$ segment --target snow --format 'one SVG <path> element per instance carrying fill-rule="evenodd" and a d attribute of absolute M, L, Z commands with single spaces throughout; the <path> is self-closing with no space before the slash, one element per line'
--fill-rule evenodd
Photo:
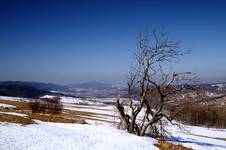
<path fill-rule="evenodd" d="M 87 100 L 86 100 L 79 98 L 68 97 L 62 96 L 63 97 L 59 97 L 61 98 L 61 102 L 63 103 L 76 104 L 93 105 L 105 105 L 101 102 L 94 102 Z"/>
<path fill-rule="evenodd" d="M 204 135 L 209 137 L 222 138 L 226 138 L 226 129 L 222 129 L 210 128 L 199 127 L 193 126 L 187 126 L 187 128 L 191 134 L 200 135 Z"/>
<path fill-rule="evenodd" d="M 0 103 L 0 107 L 7 108 L 15 108 L 17 107 L 12 105 Z"/>
<path fill-rule="evenodd" d="M 0 96 L 0 100 L 4 100 L 13 101 L 21 101 L 28 102 L 29 100 L 27 98 L 15 97 L 4 96 Z"/>
<path fill-rule="evenodd" d="M 61 102 L 66 103 L 72 103 L 76 104 L 83 103 L 83 102 L 80 98 L 66 97 L 61 97 Z"/>
<path fill-rule="evenodd" d="M 64 106 L 64 109 L 73 110 L 87 112 L 102 114 L 112 115 L 113 116 L 117 115 L 118 117 L 118 114 L 114 108 L 114 106 L 106 106 L 100 107 L 96 106 L 84 107 L 82 108 L 78 106 L 80 105 L 73 105 L 78 107 L 75 107 L 71 106 L 73 107 Z"/>
<path fill-rule="evenodd" d="M 88 100 L 83 100 L 85 99 L 71 97 L 61 96 L 60 99 L 62 103 L 69 104 L 69 105 L 74 104 L 82 104 L 91 105 L 96 104 L 94 105 L 100 104 L 100 105 L 104 104 L 100 102 L 100 103 L 93 102 Z M 40 98 L 53 98 L 57 96 L 49 95 L 45 95 Z"/>
<path fill-rule="evenodd" d="M 0 112 L 1 114 L 5 114 L 18 116 L 25 117 L 28 115 L 19 113 L 12 112 Z"/>
<path fill-rule="evenodd" d="M 203 137 L 191 135 L 183 133 L 173 133 L 173 136 L 170 138 L 171 142 L 178 144 L 180 144 L 186 147 L 191 148 L 197 150 L 225 150 L 226 148 L 226 143 L 225 141 L 216 139 Z"/>
<path fill-rule="evenodd" d="M 56 96 L 49 95 L 45 95 L 40 98 L 54 98 Z"/>
<path fill-rule="evenodd" d="M 110 103 L 116 103 L 114 102 L 118 99 L 116 98 L 90 98 L 87 100 L 95 102 Z M 123 102 L 129 100 L 126 98 L 120 98 L 120 102 Z M 138 103 L 138 101 L 134 99 L 133 98 L 133 103 L 136 104 Z"/>
<path fill-rule="evenodd" d="M 170 125 L 167 130 L 171 132 L 171 136 L 169 137 L 169 141 L 176 144 L 180 144 L 186 147 L 191 148 L 197 150 L 225 150 L 226 148 L 226 141 L 218 139 L 216 139 L 217 137 L 220 138 L 225 138 L 226 136 L 226 131 L 221 129 L 219 129 L 200 127 L 191 126 L 181 125 L 183 129 L 181 129 L 176 126 L 174 126 Z"/>
<path fill-rule="evenodd" d="M 98 106 L 94 105 L 92 106 L 82 105 L 74 104 L 72 105 L 68 104 L 64 104 L 64 110 L 69 110 L 73 111 L 86 112 L 93 113 L 93 115 L 91 116 L 87 116 L 89 117 L 85 120 L 92 124 L 100 123 L 103 124 L 103 123 L 106 124 L 106 122 L 113 122 L 115 123 L 120 121 L 118 117 L 118 114 L 114 108 L 114 106 Z M 81 117 L 85 117 L 83 116 L 81 115 Z M 100 120 L 95 120 L 98 119 Z M 89 118 L 91 119 L 88 119 Z"/>
<path fill-rule="evenodd" d="M 0 149 L 6 149 L 13 150 L 11 149 L 20 150 L 48 150 L 84 150 L 102 150 L 106 149 L 111 150 L 156 150 L 158 149 L 153 144 L 158 142 L 156 140 L 151 138 L 145 137 L 139 137 L 111 127 L 102 125 L 97 126 L 91 125 L 71 124 L 53 123 L 49 123 L 39 122 L 39 124 L 35 124 L 26 126 L 21 126 L 14 124 L 9 124 L 5 125 L 2 123 L 0 123 L 1 130 L 0 131 Z"/>

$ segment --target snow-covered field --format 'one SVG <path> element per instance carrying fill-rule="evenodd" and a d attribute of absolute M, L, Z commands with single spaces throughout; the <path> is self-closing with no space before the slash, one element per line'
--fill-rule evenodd
<path fill-rule="evenodd" d="M 15 106 L 7 104 L 0 103 L 0 107 L 7 108 L 15 108 Z"/>
<path fill-rule="evenodd" d="M 111 127 L 102 125 L 97 126 L 91 125 L 71 124 L 53 123 L 49 123 L 39 122 L 39 124 L 35 125 L 22 126 L 14 124 L 9 124 L 1 123 L 0 138 L 0 149 L 3 150 L 130 150 L 153 150 L 157 149 L 153 144 L 158 142 L 156 140 L 146 137 L 140 138 L 134 135 L 129 134 Z"/>
<path fill-rule="evenodd" d="M 0 114 L 5 114 L 18 116 L 22 117 L 26 117 L 28 115 L 19 113 L 11 112 L 0 112 Z"/>
<path fill-rule="evenodd" d="M 38 123 L 24 126 L 10 123 L 0 122 L 0 150 L 25 150 L 29 149 L 41 150 L 45 149 L 52 150 L 50 149 L 59 150 L 65 149 L 82 150 L 92 149 L 103 150 L 107 149 L 122 150 L 152 150 L 159 149 L 152 144 L 159 142 L 154 139 L 147 137 L 139 137 L 129 134 L 124 131 L 116 129 L 116 124 L 118 121 L 118 116 L 117 112 L 113 106 L 101 102 L 101 98 L 94 101 L 83 100 L 78 98 L 62 97 L 62 101 L 64 106 L 64 113 L 68 113 L 68 111 L 77 111 L 92 114 L 92 116 L 87 116 L 86 121 L 89 123 L 84 125 L 78 124 L 50 123 L 38 121 Z M 218 129 L 181 125 L 184 129 L 183 131 L 176 126 L 169 126 L 167 127 L 171 134 L 168 138 L 169 142 L 176 144 L 180 144 L 186 147 L 199 150 L 226 150 L 226 129 Z M 5 99 L 12 101 L 12 100 L 19 101 L 22 99 L 16 98 L 16 99 L 8 97 Z M 11 112 L 6 112 L 12 115 L 18 115 Z M 109 99 L 106 101 L 115 101 L 115 99 Z M 4 97 L 0 97 L 0 99 L 4 99 Z"/>
<path fill-rule="evenodd" d="M 2 96 L 0 96 L 0 99 L 12 101 L 28 101 L 26 98 L 16 97 Z"/>
<path fill-rule="evenodd" d="M 201 127 L 189 126 L 185 125 L 181 125 L 183 129 L 180 129 L 176 126 L 169 126 L 168 129 L 172 134 L 172 136 L 169 136 L 169 141 L 170 141 L 176 144 L 182 144 L 183 146 L 197 150 L 225 150 L 226 148 L 226 130 L 224 129 L 218 129 Z"/>

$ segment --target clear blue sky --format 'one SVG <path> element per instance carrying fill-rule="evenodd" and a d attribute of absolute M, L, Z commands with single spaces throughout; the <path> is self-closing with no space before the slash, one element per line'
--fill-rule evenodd
<path fill-rule="evenodd" d="M 172 39 L 183 41 L 184 48 L 192 50 L 192 53 L 183 57 L 179 63 L 174 65 L 174 70 L 179 71 L 191 71 L 196 73 L 204 80 L 215 80 L 226 79 L 226 1 L 222 0 L 214 0 L 210 1 L 206 0 L 149 0 L 145 1 L 139 0 L 135 1 L 109 0 L 98 1 L 94 0 L 86 1 L 47 0 L 26 0 L 0 0 L 0 80 L 12 80 L 35 81 L 59 83 L 66 84 L 93 80 L 97 81 L 119 83 L 123 81 L 128 71 L 133 58 L 132 52 L 136 50 L 136 38 L 139 32 L 156 27 L 163 27 L 168 31 Z"/>

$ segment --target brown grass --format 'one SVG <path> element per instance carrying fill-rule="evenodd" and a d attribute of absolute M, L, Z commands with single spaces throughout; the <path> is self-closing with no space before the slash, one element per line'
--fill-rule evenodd
<path fill-rule="evenodd" d="M 95 113 L 91 112 L 87 112 L 75 110 L 72 110 L 64 109 L 62 114 L 50 115 L 51 114 L 42 113 L 32 114 L 32 112 L 28 102 L 15 101 L 1 100 L 0 99 L 0 103 L 2 103 L 12 105 L 17 107 L 15 108 L 0 108 L 0 112 L 14 112 L 19 113 L 26 114 L 29 116 L 25 119 L 31 120 L 31 123 L 33 123 L 32 119 L 34 119 L 46 122 L 50 122 L 69 123 L 79 123 L 84 124 L 86 123 L 84 119 L 94 120 L 98 121 L 102 121 L 107 122 L 114 123 L 114 121 L 109 120 L 108 116 L 109 117 L 113 117 L 114 118 L 116 116 L 105 114 Z M 13 123 L 20 123 L 20 121 L 18 119 L 17 121 Z M 21 120 L 21 124 L 25 124 L 23 122 L 24 119 L 23 119 Z M 0 121 L 4 121 L 6 119 L 1 119 L 0 117 Z M 25 117 L 20 117 L 20 118 L 24 118 Z M 18 116 L 14 116 L 14 118 L 16 117 Z M 76 107 L 79 108 L 80 106 Z M 83 106 L 80 107 L 83 108 Z"/>
<path fill-rule="evenodd" d="M 4 108 L 0 108 L 0 112 L 19 112 L 17 110 L 13 109 Z"/>
<path fill-rule="evenodd" d="M 71 123 L 75 123 L 80 122 L 80 120 L 88 119 L 93 120 L 100 121 L 111 122 L 113 121 L 108 120 L 108 117 L 114 117 L 114 116 L 106 114 L 102 114 L 98 113 L 88 112 L 73 110 L 69 110 L 67 109 L 63 110 L 64 113 L 58 115 L 54 115 L 50 116 L 47 114 L 35 114 L 31 115 L 31 110 L 29 104 L 30 103 L 24 102 L 12 101 L 4 100 L 0 100 L 0 103 L 2 103 L 16 106 L 18 108 L 9 108 L 11 109 L 0 108 L 0 111 L 5 112 L 15 112 L 27 114 L 30 116 L 27 116 L 32 118 L 30 119 L 34 119 L 43 121 L 54 122 Z M 78 107 L 80 107 L 79 105 Z"/>
<path fill-rule="evenodd" d="M 0 114 L 0 121 L 3 122 L 16 123 L 24 125 L 33 124 L 34 122 L 32 119 L 24 117 L 12 115 L 6 114 Z"/>
<path fill-rule="evenodd" d="M 66 123 L 79 123 L 84 124 L 86 123 L 84 119 L 77 119 L 79 120 L 71 119 L 66 117 L 62 114 L 61 116 L 61 114 L 57 115 L 43 114 L 31 114 L 30 113 L 29 118 L 38 120 L 46 122 L 51 122 Z"/>
<path fill-rule="evenodd" d="M 73 110 L 65 109 L 64 112 L 71 114 L 79 115 L 83 116 L 87 116 L 96 117 L 104 119 L 109 119 L 106 117 L 115 117 L 115 116 L 107 114 L 96 113 L 92 112 L 87 112 L 83 111 Z"/>
<path fill-rule="evenodd" d="M 71 118 L 77 118 L 82 119 L 80 118 L 84 119 L 98 121 L 104 122 L 115 123 L 115 121 L 108 120 L 99 118 L 95 116 L 85 116 L 73 114 L 64 114 L 67 116 Z"/>
<path fill-rule="evenodd" d="M 72 119 L 65 117 L 67 116 L 61 115 L 57 115 L 41 114 L 33 114 L 29 113 L 27 117 L 18 116 L 6 114 L 0 114 L 0 120 L 1 122 L 5 122 L 16 123 L 24 125 L 36 123 L 32 120 L 39 120 L 44 122 L 48 122 L 65 123 L 73 123 L 86 124 L 86 121 L 82 118 L 76 119 Z"/>
<path fill-rule="evenodd" d="M 31 110 L 27 102 L 23 102 L 13 101 L 4 100 L 0 100 L 0 103 L 2 103 L 16 106 L 16 108 L 12 108 L 10 109 L 21 110 Z"/>
<path fill-rule="evenodd" d="M 216 139 L 224 141 L 226 141 L 226 138 L 214 138 Z"/>
<path fill-rule="evenodd" d="M 19 113 L 26 114 L 29 116 L 25 117 L 18 116 L 5 114 L 0 114 L 0 121 L 5 122 L 16 123 L 24 125 L 31 124 L 35 123 L 34 122 L 33 120 L 38 120 L 46 122 L 50 122 L 67 123 L 73 123 L 86 124 L 85 120 L 82 118 L 81 117 L 77 118 L 71 117 L 67 115 L 63 114 L 54 115 L 48 114 L 39 114 L 41 113 L 33 114 L 32 115 L 31 110 L 28 103 L 26 102 L 11 101 L 5 100 L 0 100 L 0 103 L 12 105 L 17 107 L 15 108 L 0 108 L 0 112 L 14 112 Z"/>
<path fill-rule="evenodd" d="M 161 150 L 193 150 L 191 148 L 187 148 L 181 145 L 175 145 L 171 143 L 164 141 L 159 141 L 159 143 L 154 145 L 156 146 Z"/>

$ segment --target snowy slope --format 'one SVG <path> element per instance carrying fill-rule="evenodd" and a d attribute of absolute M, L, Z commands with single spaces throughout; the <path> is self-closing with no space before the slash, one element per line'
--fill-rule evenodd
<path fill-rule="evenodd" d="M 0 107 L 7 108 L 17 108 L 15 106 L 7 104 L 0 103 Z"/>
<path fill-rule="evenodd" d="M 30 101 L 26 98 L 16 97 L 4 96 L 0 96 L 0 100 L 4 100 L 13 101 L 18 101 L 27 102 Z"/>
<path fill-rule="evenodd" d="M 185 125 L 181 125 L 182 128 L 177 128 L 179 127 L 175 126 L 170 125 L 167 130 L 171 132 L 171 136 L 169 137 L 169 141 L 176 144 L 181 144 L 186 147 L 191 148 L 195 150 L 226 150 L 226 141 L 222 139 L 226 139 L 226 130 L 224 129 L 207 128 L 203 127 L 189 126 Z"/>
<path fill-rule="evenodd" d="M 26 117 L 28 115 L 19 113 L 11 112 L 0 112 L 0 114 L 5 114 L 18 116 L 22 117 Z"/>
<path fill-rule="evenodd" d="M 107 150 L 151 150 L 159 149 L 152 145 L 158 141 L 151 138 L 143 137 L 139 137 L 123 132 L 125 131 L 118 130 L 113 127 L 105 126 L 84 125 L 76 124 L 68 124 L 52 123 L 48 123 L 40 122 L 39 124 L 24 126 L 13 124 L 6 124 L 0 123 L 0 149 L 3 150 L 48 150 Z"/>

